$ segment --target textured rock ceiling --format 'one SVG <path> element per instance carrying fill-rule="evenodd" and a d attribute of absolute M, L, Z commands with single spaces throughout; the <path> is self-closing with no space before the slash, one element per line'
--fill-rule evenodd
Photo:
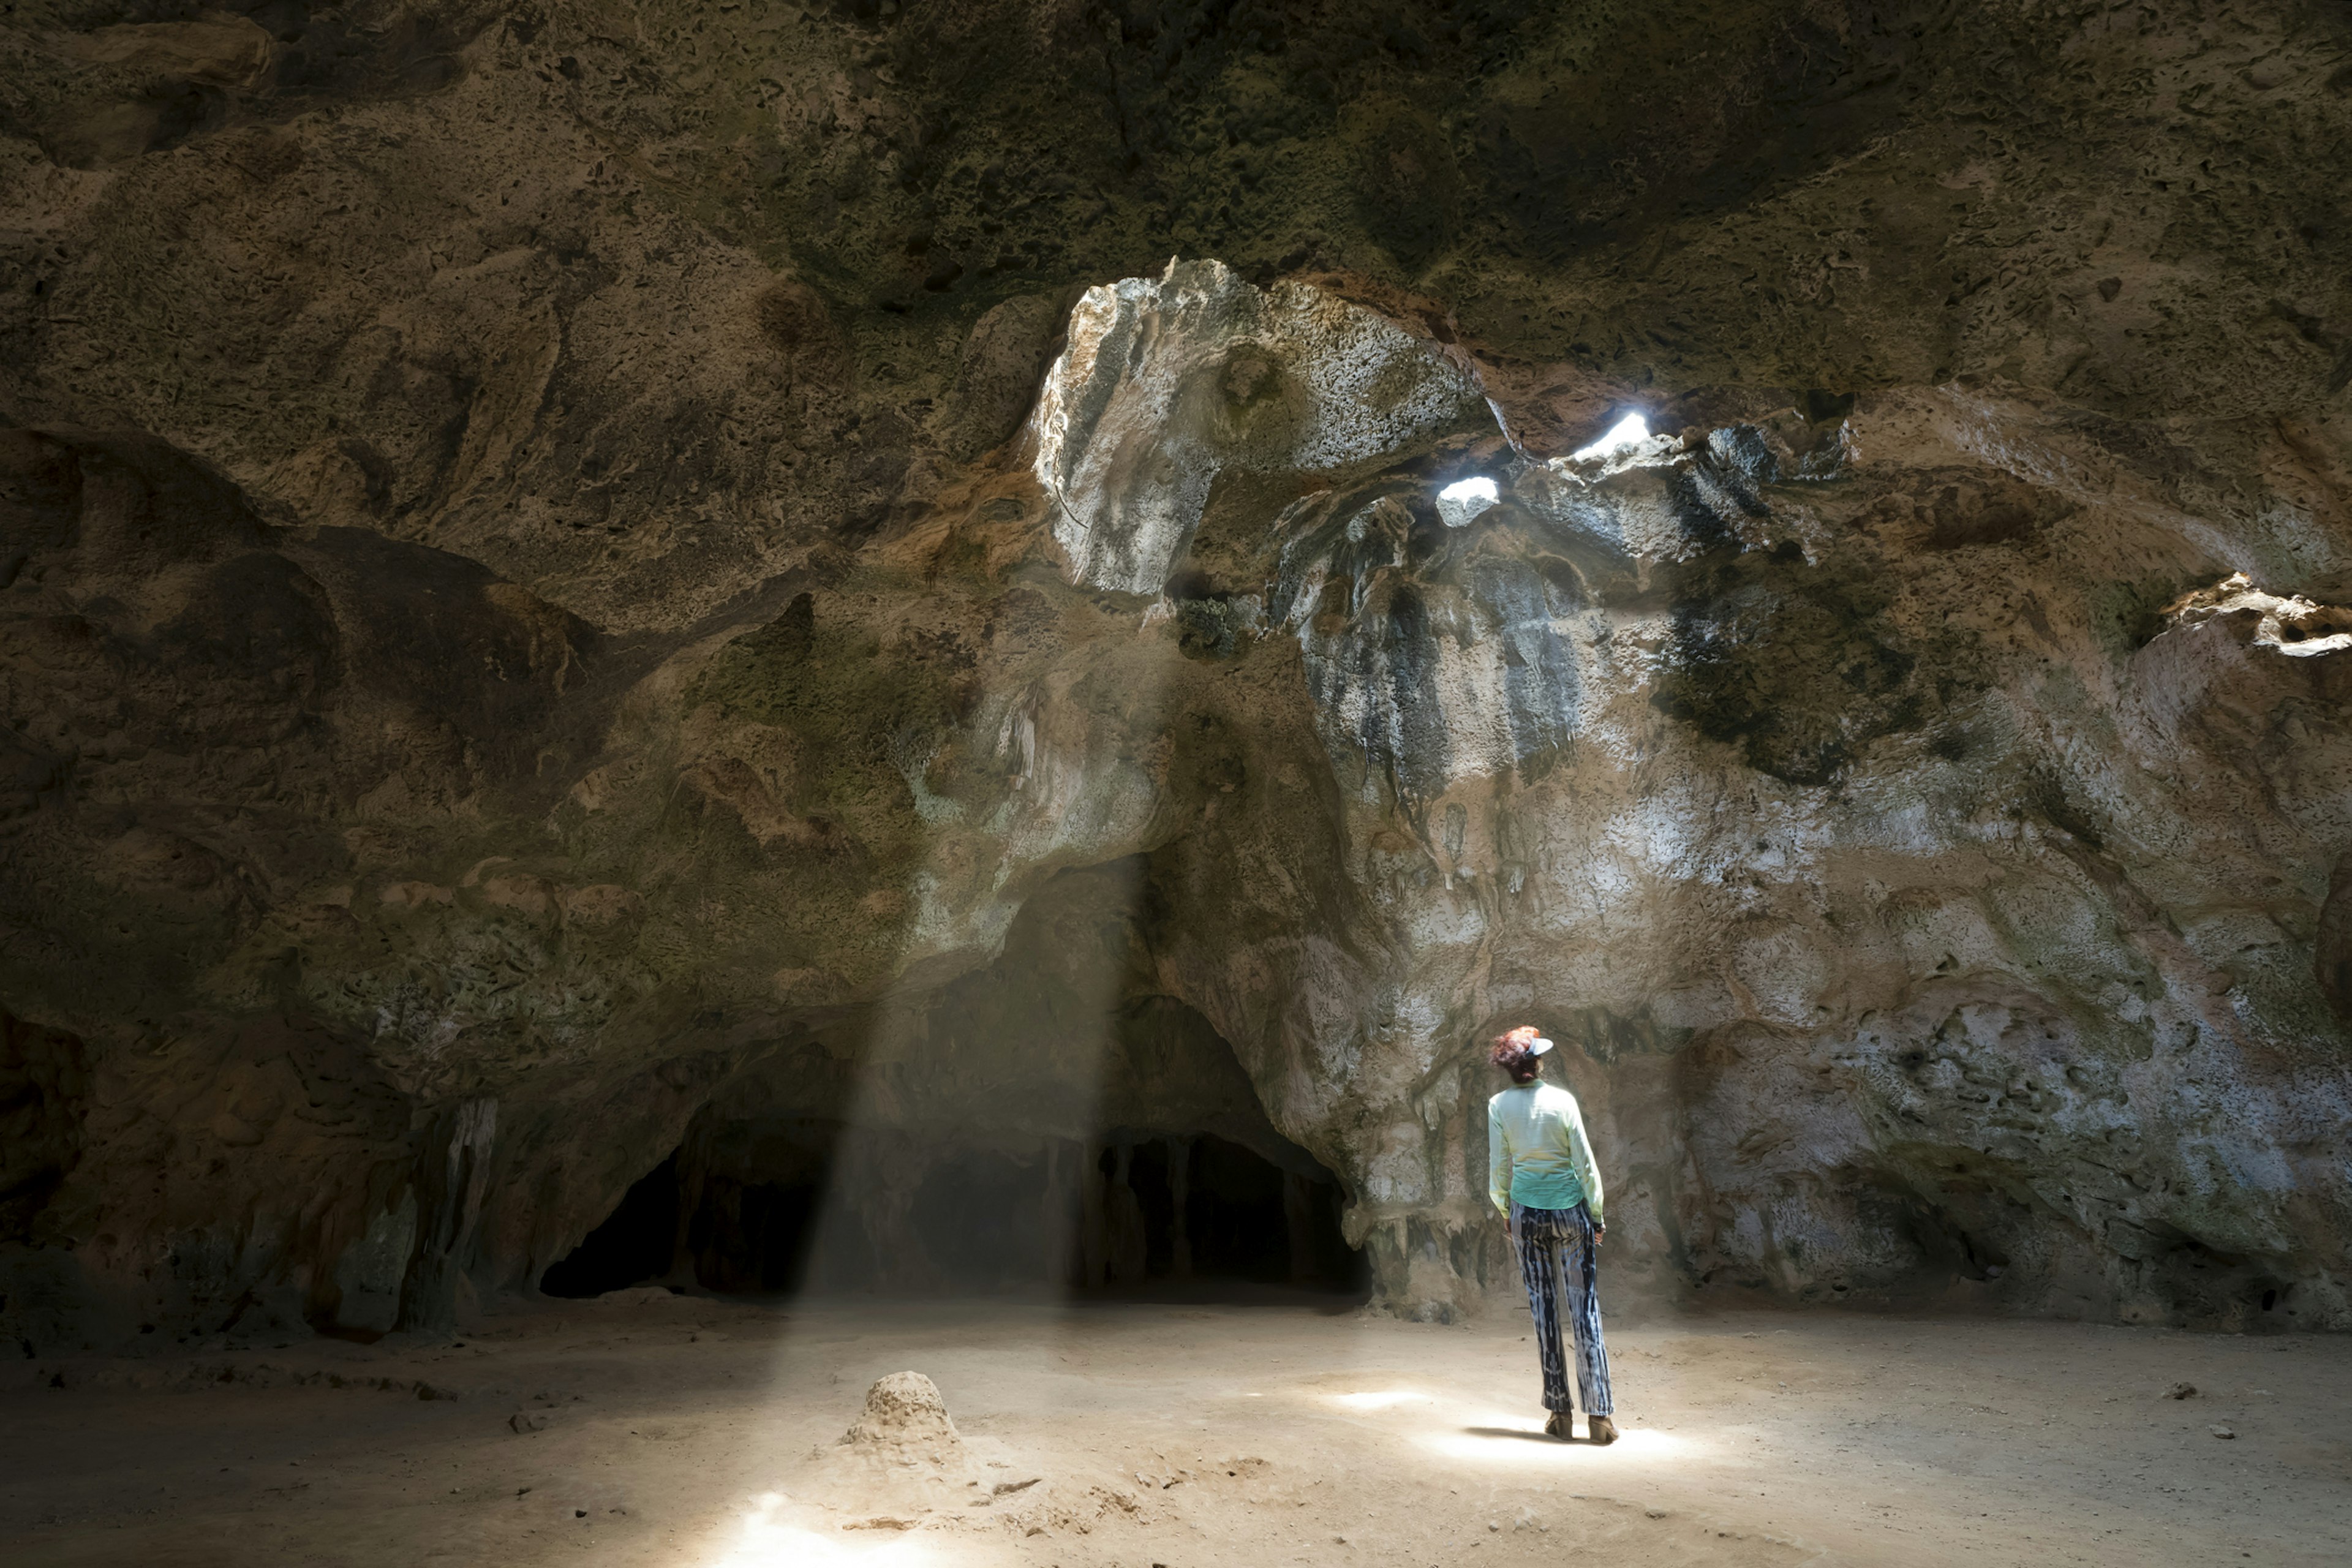
<path fill-rule="evenodd" d="M 1077 1206 L 1105 1131 L 1203 1132 L 1337 1173 L 1383 1301 L 1443 1316 L 1509 1282 L 1483 1198 L 1482 1035 L 1527 1017 L 1552 1031 L 1604 1145 L 1623 1283 L 1872 1302 L 1944 1286 L 2010 1309 L 2228 1325 L 2350 1323 L 2352 609 L 2352 31 L 2339 5 L 964 4 L 169 8 L 18 0 L 0 22 L 0 1329 L 26 1344 L 445 1322 L 468 1294 L 530 1285 L 674 1148 L 754 1149 L 785 1125 L 854 1126 L 864 1234 L 887 1249 L 934 1151 L 1013 1161 Z M 1631 408 L 1657 434 L 1622 452 L 1574 457 Z M 1440 508 L 1439 488 L 1477 475 L 1495 504 Z"/>

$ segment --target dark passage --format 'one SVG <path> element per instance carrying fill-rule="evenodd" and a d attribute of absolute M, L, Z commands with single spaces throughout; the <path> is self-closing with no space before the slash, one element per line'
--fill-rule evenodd
<path fill-rule="evenodd" d="M 1344 1195 L 1335 1177 L 1298 1150 L 1286 1165 L 1278 1165 L 1255 1151 L 1212 1134 L 1177 1135 L 1112 1143 L 1096 1162 L 1101 1198 L 1087 1206 L 1083 1283 L 1090 1287 L 1135 1286 L 1151 1281 L 1225 1280 L 1360 1292 L 1367 1287 L 1363 1258 L 1344 1241 L 1340 1222 Z"/>
<path fill-rule="evenodd" d="M 672 1266 L 678 1227 L 678 1187 L 675 1152 L 631 1187 L 616 1207 L 572 1252 L 543 1271 L 540 1289 L 549 1296 L 587 1298 L 666 1276 Z"/>
<path fill-rule="evenodd" d="M 840 1122 L 825 1118 L 789 1116 L 709 1121 L 696 1125 L 681 1148 L 684 1245 L 694 1283 L 704 1289 L 730 1293 L 771 1293 L 796 1291 L 808 1280 L 827 1178 L 843 1132 Z M 840 1242 L 855 1247 L 856 1226 L 835 1226 Z"/>
<path fill-rule="evenodd" d="M 1331 1174 L 1294 1146 L 1279 1164 L 1256 1150 L 1213 1134 L 1118 1132 L 1098 1145 L 1045 1139 L 1020 1148 L 974 1146 L 940 1151 L 903 1199 L 879 1198 L 864 1184 L 827 1194 L 828 1158 L 840 1149 L 838 1125 L 764 1122 L 703 1131 L 630 1189 L 612 1215 L 541 1279 L 545 1294 L 577 1298 L 658 1280 L 723 1293 L 779 1294 L 812 1288 L 922 1295 L 1181 1289 L 1189 1294 L 1219 1282 L 1361 1294 L 1369 1288 L 1365 1261 L 1341 1236 L 1342 1189 Z"/>
<path fill-rule="evenodd" d="M 814 1180 L 740 1181 L 707 1178 L 687 1225 L 687 1241 L 696 1282 L 706 1289 L 733 1293 L 765 1293 L 795 1290 L 803 1283 L 814 1235 L 821 1188 Z"/>
<path fill-rule="evenodd" d="M 615 1208 L 572 1253 L 544 1271 L 540 1287 L 548 1295 L 579 1299 L 651 1281 L 685 1282 L 721 1293 L 777 1293 L 799 1289 L 807 1275 L 826 1167 L 840 1130 L 836 1124 L 793 1118 L 699 1127 L 661 1164 L 632 1186 Z"/>
<path fill-rule="evenodd" d="M 1034 1286 L 1055 1277 L 1058 1251 L 1056 1231 L 1066 1226 L 1052 1187 L 1053 1162 L 1045 1158 L 1017 1159 L 1002 1152 L 971 1150 L 949 1156 L 929 1172 L 917 1190 L 908 1218 L 928 1265 L 941 1278 L 963 1289 L 992 1291 Z"/>

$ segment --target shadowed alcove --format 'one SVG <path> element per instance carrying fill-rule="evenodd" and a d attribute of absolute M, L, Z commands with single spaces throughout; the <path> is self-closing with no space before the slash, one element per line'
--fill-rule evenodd
<path fill-rule="evenodd" d="M 577 1247 L 543 1271 L 542 1291 L 578 1296 L 648 1281 L 719 1293 L 1192 1293 L 1254 1285 L 1362 1296 L 1368 1285 L 1362 1256 L 1342 1235 L 1347 1190 L 1328 1167 L 1274 1127 L 1234 1050 L 1196 1008 L 1166 994 L 1120 995 L 1149 975 L 1150 866 L 1135 861 L 1060 874 L 1024 905 L 995 963 L 943 987 L 919 1008 L 797 1043 L 711 1100 L 674 1151 L 637 1181 Z"/>

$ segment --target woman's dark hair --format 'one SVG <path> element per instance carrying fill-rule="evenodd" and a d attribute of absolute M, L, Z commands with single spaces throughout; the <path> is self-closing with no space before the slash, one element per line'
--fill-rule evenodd
<path fill-rule="evenodd" d="M 1490 1055 L 1491 1063 L 1507 1073 L 1516 1084 L 1532 1083 L 1539 1074 L 1540 1059 L 1531 1047 L 1540 1035 L 1535 1027 L 1524 1026 L 1512 1029 L 1495 1038 Z"/>

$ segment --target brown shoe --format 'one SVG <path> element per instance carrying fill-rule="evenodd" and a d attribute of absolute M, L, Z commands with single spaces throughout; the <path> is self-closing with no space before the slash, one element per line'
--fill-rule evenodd
<path fill-rule="evenodd" d="M 1589 1440 L 1595 1444 L 1606 1446 L 1617 1440 L 1619 1435 L 1611 1418 L 1607 1416 L 1596 1415 L 1588 1417 Z"/>
<path fill-rule="evenodd" d="M 1572 1418 L 1571 1412 L 1559 1411 L 1549 1414 L 1544 1429 L 1547 1435 L 1563 1441 L 1573 1441 Z"/>

